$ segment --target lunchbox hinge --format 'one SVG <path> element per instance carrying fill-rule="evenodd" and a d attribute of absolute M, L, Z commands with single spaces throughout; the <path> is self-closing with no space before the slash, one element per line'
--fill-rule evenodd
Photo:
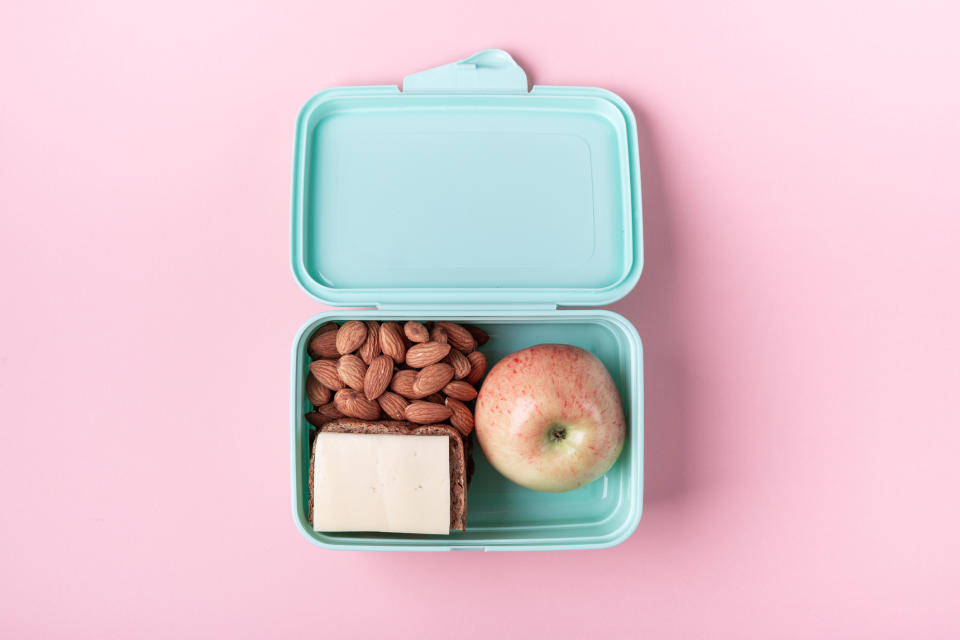
<path fill-rule="evenodd" d="M 378 304 L 377 309 L 381 311 L 405 311 L 428 312 L 432 314 L 441 313 L 466 314 L 514 313 L 526 311 L 552 311 L 557 309 L 557 304 L 443 304 Z"/>

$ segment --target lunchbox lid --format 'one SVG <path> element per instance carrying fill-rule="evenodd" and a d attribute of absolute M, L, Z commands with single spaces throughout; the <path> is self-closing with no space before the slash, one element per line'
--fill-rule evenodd
<path fill-rule="evenodd" d="M 407 76 L 401 86 L 334 87 L 315 96 L 301 109 L 296 132 L 293 195 L 293 270 L 299 282 L 313 297 L 334 306 L 378 306 L 382 308 L 482 305 L 528 307 L 607 304 L 626 295 L 634 287 L 642 267 L 641 197 L 635 119 L 628 105 L 614 93 L 593 87 L 528 86 L 525 71 L 503 50 L 487 50 L 460 61 Z"/>

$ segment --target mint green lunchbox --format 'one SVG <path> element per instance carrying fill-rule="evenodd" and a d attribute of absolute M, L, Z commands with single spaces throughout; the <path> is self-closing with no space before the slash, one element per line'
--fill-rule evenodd
<path fill-rule="evenodd" d="M 373 550 L 545 550 L 601 548 L 618 544 L 632 535 L 641 518 L 643 478 L 643 394 L 641 341 L 633 325 L 619 314 L 602 310 L 563 310 L 557 306 L 597 307 L 623 298 L 636 284 L 643 263 L 640 184 L 635 119 L 627 104 L 613 93 L 595 88 L 527 85 L 526 74 L 505 51 L 487 50 L 461 61 L 407 76 L 402 86 L 335 87 L 311 98 L 299 112 L 294 159 L 292 267 L 298 281 L 313 298 L 342 309 L 316 314 L 297 332 L 292 351 L 291 461 L 293 518 L 306 538 L 326 548 Z M 476 324 L 488 332 L 491 339 L 482 349 L 492 365 L 509 353 L 541 342 L 577 344 L 597 355 L 611 372 L 623 399 L 628 425 L 626 444 L 616 465 L 600 479 L 575 491 L 556 494 L 535 492 L 511 483 L 489 465 L 478 446 L 473 447 L 476 471 L 468 490 L 467 529 L 446 536 L 373 533 L 314 533 L 307 517 L 310 426 L 303 417 L 311 407 L 303 389 L 310 359 L 305 348 L 314 330 L 325 322 L 351 319 L 402 320 L 448 319 Z"/>

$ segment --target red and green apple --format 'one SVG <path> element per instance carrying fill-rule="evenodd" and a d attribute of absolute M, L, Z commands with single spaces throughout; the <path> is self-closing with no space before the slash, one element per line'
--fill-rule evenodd
<path fill-rule="evenodd" d="M 618 458 L 625 440 L 626 426 L 622 403 L 614 381 L 602 362 L 590 352 L 575 346 L 559 344 L 541 344 L 521 350 L 502 359 L 489 372 L 478 395 L 475 417 L 477 439 L 486 457 L 493 467 L 513 482 L 538 491 L 561 492 L 575 489 L 595 480 L 607 472 Z"/>

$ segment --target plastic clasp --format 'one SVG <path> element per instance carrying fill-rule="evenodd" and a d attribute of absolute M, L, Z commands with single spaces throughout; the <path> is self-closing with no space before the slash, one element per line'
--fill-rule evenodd
<path fill-rule="evenodd" d="M 528 89 L 526 73 L 507 52 L 499 49 L 489 49 L 477 53 L 463 60 L 405 76 L 402 89 L 404 93 L 458 92 L 473 93 L 527 93 Z"/>

